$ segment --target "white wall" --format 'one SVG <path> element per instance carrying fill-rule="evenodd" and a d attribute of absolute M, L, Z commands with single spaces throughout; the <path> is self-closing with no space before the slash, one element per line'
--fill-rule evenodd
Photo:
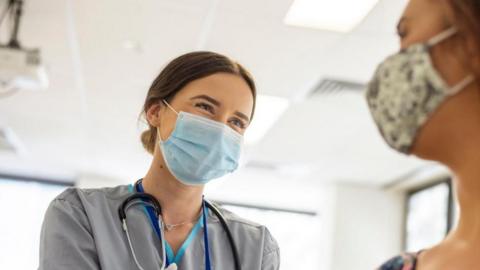
<path fill-rule="evenodd" d="M 128 184 L 132 184 L 138 179 L 120 179 L 115 177 L 111 177 L 97 174 L 89 173 L 85 173 L 77 175 L 76 180 L 76 186 L 82 188 L 92 188 L 113 187 L 119 185 Z"/>
<path fill-rule="evenodd" d="M 401 192 L 387 191 L 379 188 L 359 187 L 344 185 L 336 185 L 335 192 L 335 204 L 333 213 L 334 224 L 332 242 L 332 252 L 331 265 L 330 269 L 335 270 L 370 269 L 376 269 L 382 262 L 399 253 L 402 246 L 402 234 L 404 201 L 404 197 Z"/>
<path fill-rule="evenodd" d="M 405 189 L 384 189 L 380 187 L 368 186 L 360 186 L 343 183 L 326 183 L 314 176 L 310 176 L 309 179 L 298 179 L 290 176 L 265 172 L 248 170 L 240 172 L 233 177 L 214 183 L 207 192 L 216 199 L 292 209 L 313 211 L 319 214 L 322 223 L 317 229 L 319 233 L 317 250 L 319 265 L 318 269 L 329 270 L 376 269 L 380 264 L 399 253 L 402 248 Z"/>

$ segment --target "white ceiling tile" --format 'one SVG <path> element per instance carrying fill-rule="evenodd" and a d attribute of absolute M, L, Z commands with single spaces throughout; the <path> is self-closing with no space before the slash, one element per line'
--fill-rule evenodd
<path fill-rule="evenodd" d="M 348 35 L 287 26 L 282 23 L 292 0 L 243 1 L 195 0 L 160 1 L 156 0 L 113 0 L 97 1 L 52 0 L 48 1 L 26 1 L 19 40 L 27 47 L 40 47 L 50 78 L 50 88 L 41 92 L 21 92 L 7 99 L 0 99 L 0 119 L 11 126 L 30 150 L 32 160 L 36 159 L 76 171 L 87 172 L 130 178 L 140 175 L 148 168 L 150 158 L 141 147 L 137 119 L 149 85 L 160 70 L 170 59 L 201 46 L 205 49 L 224 53 L 236 59 L 253 72 L 260 93 L 296 99 L 305 95 L 324 77 L 334 77 L 366 82 L 379 61 L 398 47 L 393 28 L 406 0 L 383 0 L 354 32 Z M 310 100 L 294 105 L 271 130 L 251 158 L 271 162 L 313 164 L 316 177 L 309 177 L 311 181 L 323 180 L 383 183 L 399 173 L 418 165 L 418 161 L 404 158 L 389 150 L 380 139 L 359 98 L 346 97 Z M 124 47 L 126 42 L 134 45 L 132 50 Z"/>

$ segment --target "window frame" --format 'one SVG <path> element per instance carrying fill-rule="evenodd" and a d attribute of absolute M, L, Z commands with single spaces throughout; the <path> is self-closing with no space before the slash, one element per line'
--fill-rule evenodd
<path fill-rule="evenodd" d="M 452 177 L 448 176 L 432 182 L 407 190 L 405 199 L 404 204 L 403 232 L 402 245 L 402 249 L 406 250 L 407 246 L 408 232 L 407 224 L 408 226 L 408 216 L 410 209 L 410 201 L 412 197 L 419 193 L 429 189 L 434 188 L 440 185 L 446 184 L 448 189 L 448 194 L 447 213 L 445 217 L 446 221 L 445 235 L 446 237 L 452 228 L 454 223 L 455 213 L 455 201 L 453 192 Z"/>
<path fill-rule="evenodd" d="M 8 186 L 11 182 L 14 185 L 30 186 L 32 185 L 37 186 L 41 189 L 47 189 L 52 188 L 60 190 L 63 190 L 67 188 L 74 187 L 75 183 L 74 179 L 63 178 L 65 179 L 31 176 L 1 172 L 0 170 L 0 183 L 6 183 Z M 29 252 L 33 250 L 28 250 L 27 256 L 25 256 L 29 259 L 23 262 L 33 266 L 38 265 L 38 253 L 34 255 Z M 41 227 L 32 227 L 32 232 L 26 232 L 35 237 L 40 237 L 41 234 Z M 6 262 L 0 263 L 0 265 L 4 265 L 1 263 L 7 263 L 8 266 L 13 260 L 6 260 Z M 17 254 L 17 249 L 15 248 L 12 250 Z M 40 240 L 40 238 L 34 240 L 35 242 Z M 44 200 L 44 202 L 48 203 L 48 200 Z M 36 257 L 37 262 L 34 261 Z M 29 241 L 34 241 L 30 239 Z M 37 252 L 40 250 L 38 248 Z M 29 256 L 33 255 L 33 257 Z"/>
<path fill-rule="evenodd" d="M 285 213 L 304 215 L 312 217 L 314 217 L 318 216 L 318 212 L 308 211 L 296 210 L 292 209 L 278 208 L 265 206 L 249 204 L 239 203 L 234 202 L 217 200 L 213 200 L 213 202 L 218 204 L 221 206 L 227 206 L 240 207 L 250 209 L 278 212 Z"/>
<path fill-rule="evenodd" d="M 31 182 L 43 184 L 48 185 L 52 185 L 68 187 L 74 187 L 76 183 L 72 180 L 62 179 L 55 180 L 43 177 L 28 176 L 24 175 L 12 174 L 4 173 L 0 172 L 0 181 L 3 180 L 7 180 L 23 182 Z"/>

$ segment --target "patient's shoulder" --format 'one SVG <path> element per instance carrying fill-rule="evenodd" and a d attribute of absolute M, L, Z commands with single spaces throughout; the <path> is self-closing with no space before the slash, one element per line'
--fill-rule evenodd
<path fill-rule="evenodd" d="M 395 257 L 391 259 L 381 266 L 378 270 L 415 270 L 416 267 L 417 253 L 405 253 L 403 254 Z"/>

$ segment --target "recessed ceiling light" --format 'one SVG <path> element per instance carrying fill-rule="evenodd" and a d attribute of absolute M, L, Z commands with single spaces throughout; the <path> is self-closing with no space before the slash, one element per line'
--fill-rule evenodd
<path fill-rule="evenodd" d="M 284 22 L 288 25 L 320 29 L 341 32 L 349 32 L 355 28 L 373 8 L 378 2 L 378 0 L 294 0 L 285 18 Z"/>
<path fill-rule="evenodd" d="M 250 145 L 259 142 L 273 126 L 287 109 L 290 103 L 288 99 L 279 97 L 264 95 L 259 95 L 257 98 L 257 104 L 255 113 L 254 118 L 251 125 L 249 126 L 245 135 L 245 142 Z"/>
<path fill-rule="evenodd" d="M 122 45 L 124 49 L 132 51 L 139 53 L 141 53 L 143 52 L 143 48 L 140 42 L 138 41 L 127 39 L 129 40 L 124 40 Z"/>

